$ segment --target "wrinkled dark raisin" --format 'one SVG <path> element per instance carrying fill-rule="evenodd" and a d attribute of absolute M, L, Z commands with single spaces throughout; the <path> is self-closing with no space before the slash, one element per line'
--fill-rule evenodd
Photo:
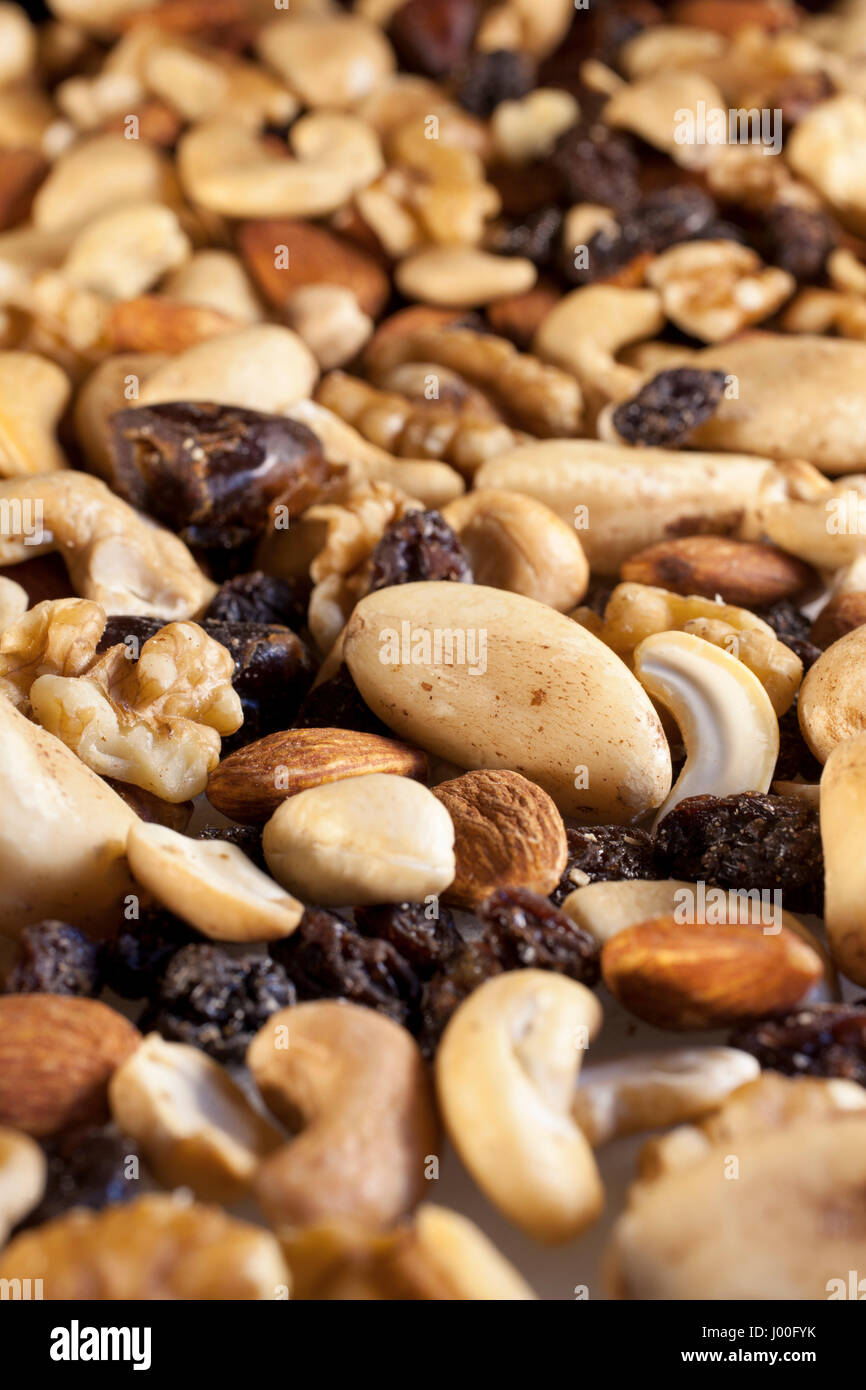
<path fill-rule="evenodd" d="M 613 423 L 620 436 L 631 444 L 649 447 L 673 447 L 686 440 L 693 431 L 713 415 L 722 399 L 726 378 L 724 372 L 687 368 L 675 368 L 660 372 L 639 391 L 635 397 L 620 404 L 613 413 Z"/>
<path fill-rule="evenodd" d="M 560 905 L 572 891 L 591 882 L 631 879 L 656 879 L 661 876 L 656 864 L 654 837 L 647 831 L 627 826 L 612 825 L 567 829 L 568 858 L 562 878 L 550 897 L 555 904 Z"/>
<path fill-rule="evenodd" d="M 780 600 L 775 603 L 754 609 L 755 614 L 771 626 L 779 639 L 800 657 L 804 667 L 804 673 L 811 667 L 821 654 L 821 649 L 810 641 L 811 621 L 791 600 Z"/>
<path fill-rule="evenodd" d="M 387 941 L 364 936 L 348 923 L 321 908 L 307 908 L 296 930 L 288 937 L 270 946 L 271 955 L 285 970 L 301 999 L 338 998 L 376 1009 L 402 1024 L 407 1023 L 421 993 L 418 977 L 398 950 Z"/>
<path fill-rule="evenodd" d="M 457 1008 L 471 993 L 488 979 L 504 971 L 504 967 L 492 946 L 481 940 L 466 941 L 440 970 L 436 972 L 424 987 L 421 1003 L 421 1025 L 418 1042 L 426 1056 L 432 1056 L 448 1022 Z"/>
<path fill-rule="evenodd" d="M 485 939 L 493 948 L 505 969 L 530 968 L 553 970 L 591 987 L 599 980 L 599 945 L 592 936 L 573 922 L 546 898 L 524 888 L 503 888 L 496 891 L 479 907 L 477 916 L 482 924 Z"/>
<path fill-rule="evenodd" d="M 805 209 L 785 204 L 772 207 L 765 215 L 761 238 L 761 246 L 765 259 L 787 271 L 799 281 L 814 281 L 823 274 L 827 258 L 838 243 L 839 233 L 832 219 L 822 211 Z"/>
<path fill-rule="evenodd" d="M 773 780 L 792 781 L 798 778 L 810 783 L 817 783 L 820 779 L 822 769 L 821 765 L 811 752 L 802 735 L 796 703 L 779 718 L 779 729 L 780 741 L 778 758 L 773 775 Z"/>
<path fill-rule="evenodd" d="M 59 1217 L 76 1206 L 95 1210 L 132 1200 L 141 1194 L 142 1163 L 134 1140 L 118 1132 L 113 1124 L 92 1127 L 77 1127 L 43 1143 L 46 1159 L 46 1189 L 41 1202 L 22 1222 L 19 1229 L 32 1228 Z M 130 1164 L 130 1159 L 137 1159 L 136 1165 Z"/>
<path fill-rule="evenodd" d="M 444 78 L 459 67 L 468 54 L 479 18 L 478 8 L 474 0 L 407 0 L 392 16 L 387 32 L 403 68 L 434 78 Z"/>
<path fill-rule="evenodd" d="M 290 516 L 310 504 L 329 471 L 316 436 L 304 425 L 282 417 L 231 406 L 175 402 L 120 411 L 112 417 L 110 435 L 110 482 L 114 491 L 135 507 L 176 531 L 192 546 L 236 548 L 263 531 L 268 523 L 271 504 L 279 500 L 288 507 Z"/>
<path fill-rule="evenodd" d="M 501 226 L 491 234 L 489 249 L 499 254 L 521 256 L 531 260 L 541 268 L 549 266 L 558 260 L 563 216 L 559 208 L 548 206 L 532 211 L 522 220 Z"/>
<path fill-rule="evenodd" d="M 472 583 L 473 577 L 470 564 L 456 534 L 437 510 L 408 512 L 388 529 L 376 546 L 371 557 L 370 592 L 394 585 L 420 581 L 449 580 Z"/>
<path fill-rule="evenodd" d="M 391 944 L 402 955 L 421 978 L 425 978 L 445 962 L 462 943 L 447 909 L 441 909 L 439 918 L 428 918 L 425 903 L 400 903 L 356 908 L 354 915 L 356 928 L 365 936 L 379 938 Z"/>
<path fill-rule="evenodd" d="M 115 938 L 104 945 L 103 952 L 103 967 L 106 984 L 123 998 L 134 999 L 150 997 L 158 988 L 161 977 L 170 960 L 181 947 L 200 939 L 197 933 L 169 911 L 160 907 L 144 908 L 139 919 L 125 922 Z"/>
<path fill-rule="evenodd" d="M 587 607 L 599 616 L 603 618 L 611 595 L 618 582 L 616 579 L 604 577 L 592 576 L 586 593 L 582 599 L 581 606 Z"/>
<path fill-rule="evenodd" d="M 334 676 L 311 689 L 303 702 L 293 723 L 294 728 L 333 728 L 350 729 L 360 732 L 391 736 L 391 730 L 365 705 L 347 665 L 342 662 Z"/>
<path fill-rule="evenodd" d="M 487 118 L 500 103 L 506 100 L 518 100 L 530 92 L 534 84 L 534 65 L 526 54 L 514 50 L 501 49 L 490 51 L 478 51 L 471 55 L 457 88 L 457 100 L 464 109 L 479 117 Z"/>
<path fill-rule="evenodd" d="M 56 919 L 24 927 L 18 939 L 16 958 L 5 979 L 5 992 L 10 993 L 42 993 L 95 997 L 101 991 L 102 981 L 99 946 L 77 928 Z"/>
<path fill-rule="evenodd" d="M 620 212 L 634 207 L 639 197 L 638 162 L 632 141 L 599 121 L 582 119 L 558 138 L 551 157 L 551 163 L 561 180 L 564 195 L 569 201 L 599 203 Z"/>
<path fill-rule="evenodd" d="M 269 873 L 263 852 L 261 827 L 233 825 L 211 826 L 200 829 L 194 838 L 207 841 L 222 840 L 234 845 L 244 853 L 263 871 Z"/>
<path fill-rule="evenodd" d="M 622 214 L 614 228 L 599 230 L 587 244 L 586 264 L 574 265 L 570 258 L 563 267 L 567 278 L 574 284 L 588 283 L 613 276 L 640 253 L 658 253 L 679 242 L 698 238 L 706 234 L 717 214 L 713 199 L 701 189 L 690 185 L 676 185 L 657 190 L 643 197 L 634 209 Z"/>
<path fill-rule="evenodd" d="M 570 31 L 554 53 L 542 63 L 537 84 L 544 87 L 562 87 L 580 97 L 582 86 L 579 73 L 586 58 L 593 57 L 615 68 L 617 55 L 622 45 L 648 25 L 658 22 L 662 17 L 658 8 L 648 0 L 592 0 L 592 4 L 577 10 Z"/>
<path fill-rule="evenodd" d="M 821 915 L 823 904 L 823 862 L 818 811 L 798 798 L 756 794 L 741 794 L 720 798 L 700 795 L 683 800 L 661 821 L 657 833 L 658 860 L 666 875 L 692 882 L 701 881 L 724 888 L 781 890 L 784 909 Z"/>
<path fill-rule="evenodd" d="M 156 997 L 140 1023 L 142 1030 L 157 1029 L 166 1039 L 187 1043 L 200 1048 L 220 1062 L 241 1063 L 249 1043 L 271 1014 L 295 1002 L 295 992 L 282 966 L 270 958 L 249 953 L 235 955 L 210 944 L 194 944 L 182 948 L 171 959 L 161 979 Z"/>
<path fill-rule="evenodd" d="M 866 1007 L 856 1004 L 819 1003 L 803 1007 L 783 1017 L 770 1018 L 738 1028 L 731 1036 L 730 1045 L 753 1054 L 764 1069 L 777 1071 L 789 1076 L 807 1076 L 848 1079 L 866 1087 Z"/>
<path fill-rule="evenodd" d="M 204 618 L 220 622 L 265 624 L 287 626 L 295 630 L 304 627 L 312 582 L 306 579 L 284 580 L 255 571 L 233 578 L 222 585 L 204 613 Z"/>

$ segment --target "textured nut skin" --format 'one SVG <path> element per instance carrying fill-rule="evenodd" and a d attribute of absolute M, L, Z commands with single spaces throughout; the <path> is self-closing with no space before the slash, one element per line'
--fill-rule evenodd
<path fill-rule="evenodd" d="M 726 603 L 743 606 L 761 606 L 794 596 L 815 582 L 814 572 L 800 560 L 764 545 L 715 536 L 690 536 L 659 543 L 631 557 L 622 566 L 623 580 L 658 586 L 683 595 L 701 595 L 712 599 L 720 594 Z"/>
<path fill-rule="evenodd" d="M 810 634 L 810 641 L 822 648 L 826 648 L 843 636 L 866 623 L 866 593 L 858 592 L 847 592 L 838 594 L 831 598 L 815 619 Z"/>
<path fill-rule="evenodd" d="M 603 979 L 616 998 L 633 1013 L 654 1026 L 676 1030 L 720 1026 L 737 1020 L 792 1009 L 824 974 L 820 958 L 810 946 L 783 927 L 775 936 L 748 925 L 679 923 L 672 917 L 659 917 L 623 929 L 603 946 L 601 961 Z"/>
<path fill-rule="evenodd" d="M 205 306 L 177 303 L 154 293 L 127 299 L 112 305 L 106 325 L 106 332 L 113 352 L 167 352 L 174 355 L 222 333 L 236 331 L 240 325 L 237 320 L 215 309 Z"/>
<path fill-rule="evenodd" d="M 545 895 L 552 891 L 564 871 L 567 858 L 567 844 L 564 824 L 552 798 L 540 788 L 517 773 L 501 769 L 472 771 L 458 778 L 438 784 L 432 791 L 448 810 L 454 825 L 456 869 L 454 879 L 444 896 L 446 901 L 471 909 L 500 887 L 524 887 Z"/>
<path fill-rule="evenodd" d="M 372 1228 L 393 1224 L 412 1208 L 424 1189 L 424 1156 L 436 1151 L 437 1125 L 429 1082 L 421 1053 L 409 1034 L 389 1018 L 352 1004 L 327 1001 L 305 1003 L 273 1014 L 250 1044 L 246 1060 L 266 1103 L 277 1116 L 301 1132 L 261 1166 L 256 1181 L 256 1194 L 272 1222 L 292 1226 L 343 1215 Z"/>
<path fill-rule="evenodd" d="M 323 784 L 372 773 L 387 773 L 425 780 L 428 760 L 421 750 L 375 735 L 339 728 L 305 728 L 279 732 L 246 746 L 223 760 L 210 776 L 207 789 L 208 799 L 215 808 L 230 819 L 246 824 L 265 823 L 287 797 Z"/>
<path fill-rule="evenodd" d="M 801 731 L 811 751 L 822 762 L 826 762 L 833 749 L 843 741 L 866 731 L 866 691 L 862 680 L 866 658 L 866 629 L 860 625 L 832 644 L 808 672 L 801 688 L 798 712 Z"/>
<path fill-rule="evenodd" d="M 277 1241 L 270 1233 L 226 1215 L 222 1210 L 161 1195 L 147 1195 L 127 1204 L 110 1206 L 98 1212 L 79 1209 L 15 1238 L 0 1255 L 0 1278 L 20 1278 L 23 1270 L 42 1281 L 45 1300 L 149 1301 L 154 1300 L 265 1300 L 284 1297 L 292 1282 Z"/>
<path fill-rule="evenodd" d="M 522 596 L 482 586 L 431 582 L 404 585 L 370 594 L 358 603 L 346 629 L 344 657 L 366 703 L 395 733 L 462 767 L 507 767 L 528 777 L 551 795 L 561 811 L 594 823 L 626 822 L 664 800 L 670 785 L 670 752 L 654 709 L 623 663 L 585 630 L 550 608 Z M 401 649 L 394 664 L 381 638 L 390 634 L 399 642 L 404 621 L 412 633 L 477 633 L 477 658 L 482 634 L 486 635 L 486 672 L 471 675 L 468 637 L 465 664 L 403 661 Z M 588 787 L 575 787 L 577 765 L 588 767 Z"/>
<path fill-rule="evenodd" d="M 137 1046 L 141 1034 L 122 1015 L 92 999 L 37 994 L 0 996 L 0 1121 L 40 1139 L 76 1124 L 96 1120 L 107 1112 L 107 1085 L 114 1070 Z"/>

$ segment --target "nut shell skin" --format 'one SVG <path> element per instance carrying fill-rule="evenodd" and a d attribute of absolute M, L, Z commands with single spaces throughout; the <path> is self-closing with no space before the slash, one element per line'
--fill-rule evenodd
<path fill-rule="evenodd" d="M 833 642 L 808 672 L 801 688 L 798 709 L 800 728 L 811 751 L 822 763 L 826 763 L 833 749 L 842 742 L 866 731 L 866 694 L 863 682 L 863 672 L 866 661 L 866 627 L 859 626 Z"/>

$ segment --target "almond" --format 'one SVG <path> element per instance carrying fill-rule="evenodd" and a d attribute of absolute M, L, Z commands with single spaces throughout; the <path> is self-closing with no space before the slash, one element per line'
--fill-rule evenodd
<path fill-rule="evenodd" d="M 785 926 L 773 933 L 755 925 L 679 923 L 673 916 L 660 916 L 624 929 L 604 945 L 601 960 L 603 978 L 614 996 L 637 1017 L 654 1026 L 676 1030 L 720 1027 L 737 1021 L 793 1009 L 824 973 L 819 955 Z"/>
<path fill-rule="evenodd" d="M 567 843 L 564 822 L 551 797 L 541 788 L 519 774 L 503 769 L 472 771 L 433 788 L 434 795 L 444 804 L 454 823 L 456 875 L 443 900 L 462 907 L 473 908 L 500 887 L 523 887 L 547 896 L 558 883 L 567 862 Z"/>
<path fill-rule="evenodd" d="M 825 649 L 854 629 L 866 623 L 866 592 L 849 592 L 839 594 L 831 598 L 815 619 L 810 634 L 810 641 L 819 647 Z"/>
<path fill-rule="evenodd" d="M 108 1112 L 107 1087 L 113 1072 L 136 1048 L 142 1035 L 120 1014 L 95 1000 L 44 994 L 0 996 L 0 1122 L 41 1139 L 77 1124 L 98 1120 Z"/>
<path fill-rule="evenodd" d="M 5 149 L 0 149 L 0 231 L 13 227 L 27 218 L 34 194 L 49 168 L 48 162 L 36 151 L 25 149 Z"/>
<path fill-rule="evenodd" d="M 301 728 L 275 733 L 242 748 L 225 759 L 211 775 L 207 788 L 208 799 L 215 808 L 230 819 L 246 824 L 265 823 L 286 798 L 320 785 L 373 773 L 388 773 L 425 780 L 428 760 L 421 750 L 382 736 L 338 728 Z"/>
<path fill-rule="evenodd" d="M 530 290 L 520 294 L 507 296 L 489 305 L 486 310 L 486 316 L 494 332 L 510 339 L 520 348 L 528 350 L 541 321 L 561 298 L 560 292 L 551 282 L 542 280 Z"/>
<path fill-rule="evenodd" d="M 244 261 L 265 297 L 277 309 L 282 308 L 295 290 L 303 286 L 318 284 L 340 285 L 353 291 L 362 310 L 375 319 L 381 313 L 390 295 L 388 276 L 374 258 L 355 243 L 311 223 L 285 219 L 268 219 L 243 222 L 238 233 L 238 245 Z M 279 248 L 287 248 L 283 255 L 288 264 L 282 266 Z"/>
<path fill-rule="evenodd" d="M 772 31 L 785 27 L 796 27 L 798 11 L 785 0 L 681 0 L 673 7 L 672 18 L 674 23 L 731 36 L 746 27 Z"/>
<path fill-rule="evenodd" d="M 205 340 L 242 327 L 238 321 L 212 308 L 173 301 L 157 295 L 144 295 L 113 304 L 108 316 L 106 330 L 112 351 L 157 352 L 177 354 Z"/>
<path fill-rule="evenodd" d="M 621 579 L 656 586 L 684 595 L 720 596 L 724 602 L 745 607 L 768 604 L 799 594 L 815 582 L 815 575 L 809 566 L 789 554 L 765 545 L 718 536 L 696 535 L 660 542 L 635 554 L 622 565 Z"/>
<path fill-rule="evenodd" d="M 135 114 L 138 120 L 138 138 L 166 149 L 173 149 L 183 129 L 183 120 L 175 110 L 164 102 L 155 99 L 142 103 Z M 105 131 L 126 134 L 128 117 L 120 112 L 101 127 Z"/>

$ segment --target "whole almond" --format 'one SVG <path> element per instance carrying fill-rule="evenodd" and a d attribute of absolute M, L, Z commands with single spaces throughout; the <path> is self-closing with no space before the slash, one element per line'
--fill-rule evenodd
<path fill-rule="evenodd" d="M 108 1112 L 107 1086 L 114 1071 L 136 1048 L 142 1035 L 123 1015 L 92 999 L 44 994 L 0 996 L 0 1122 L 41 1139 L 77 1124 L 98 1120 Z"/>
<path fill-rule="evenodd" d="M 860 592 L 839 593 L 831 598 L 815 619 L 810 634 L 810 641 L 819 647 L 825 649 L 854 629 L 866 623 L 866 593 Z"/>
<path fill-rule="evenodd" d="M 510 339 L 519 347 L 528 350 L 539 326 L 545 316 L 561 298 L 559 291 L 551 282 L 543 280 L 530 290 L 518 295 L 507 296 L 489 305 L 486 310 L 486 316 L 494 332 Z"/>
<path fill-rule="evenodd" d="M 6 230 L 25 220 L 35 192 L 50 167 L 48 163 L 40 153 L 34 150 L 2 148 L 0 152 L 0 230 Z"/>
<path fill-rule="evenodd" d="M 443 900 L 471 909 L 500 887 L 524 887 L 547 896 L 563 874 L 568 853 L 564 822 L 551 797 L 544 790 L 517 773 L 501 769 L 471 771 L 433 788 L 434 795 L 445 805 L 454 823 L 456 874 Z"/>
<path fill-rule="evenodd" d="M 624 580 L 658 586 L 683 595 L 700 595 L 711 598 L 720 595 L 724 602 L 745 607 L 768 604 L 799 594 L 815 582 L 814 572 L 801 560 L 769 546 L 717 536 L 702 535 L 676 538 L 653 545 L 635 554 L 622 565 L 621 575 Z"/>
<path fill-rule="evenodd" d="M 630 1012 L 653 1026 L 675 1030 L 711 1028 L 794 1008 L 824 973 L 818 953 L 785 926 L 771 932 L 757 925 L 679 923 L 672 915 L 653 918 L 620 931 L 604 945 L 601 960 L 603 978 L 611 992 Z"/>
<path fill-rule="evenodd" d="M 107 318 L 106 331 L 112 351 L 130 351 L 179 353 L 209 338 L 243 327 L 238 321 L 210 307 L 181 303 L 156 295 L 144 295 L 113 304 Z"/>
<path fill-rule="evenodd" d="M 274 308 L 281 309 L 294 291 L 304 286 L 316 284 L 340 285 L 353 291 L 362 310 L 375 319 L 382 311 L 390 295 L 389 280 L 382 268 L 369 253 L 350 241 L 312 223 L 283 219 L 264 219 L 242 223 L 237 241 L 244 262 L 264 295 Z"/>
<path fill-rule="evenodd" d="M 338 728 L 303 728 L 278 732 L 245 746 L 225 759 L 212 773 L 207 788 L 207 796 L 212 805 L 225 816 L 245 824 L 264 824 L 286 798 L 322 784 L 373 773 L 388 773 L 424 780 L 427 772 L 427 757 L 421 750 L 382 736 Z"/>

